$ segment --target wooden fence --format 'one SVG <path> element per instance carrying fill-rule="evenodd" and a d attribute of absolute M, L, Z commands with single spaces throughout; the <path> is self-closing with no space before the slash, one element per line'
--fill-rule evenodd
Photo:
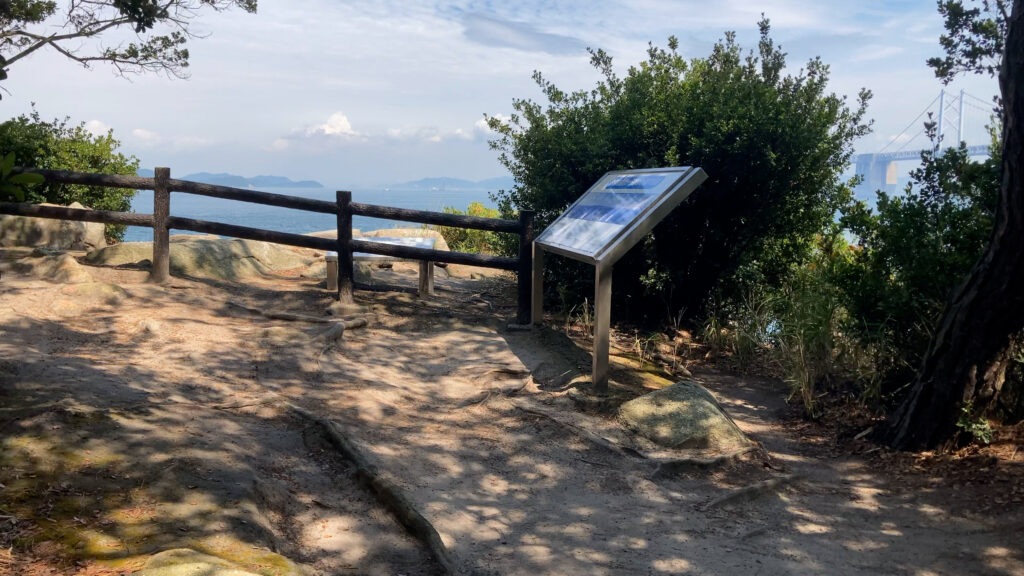
<path fill-rule="evenodd" d="M 517 324 L 531 324 L 532 244 L 534 236 L 534 211 L 521 211 L 518 220 L 495 219 L 389 207 L 352 202 L 350 191 L 338 191 L 334 202 L 172 179 L 169 168 L 156 168 L 152 178 L 147 177 L 50 170 L 18 169 L 14 171 L 41 174 L 48 182 L 154 191 L 153 215 L 16 203 L 0 202 L 0 214 L 149 227 L 153 228 L 153 256 L 150 281 L 161 283 L 169 279 L 169 233 L 171 229 L 184 230 L 328 251 L 336 251 L 338 255 L 338 298 L 351 303 L 353 294 L 353 252 L 361 252 L 424 261 L 451 263 L 509 270 L 517 273 Z M 337 221 L 337 239 L 332 239 L 170 216 L 170 194 L 178 192 L 336 215 Z M 518 258 L 408 247 L 352 238 L 352 219 L 354 215 L 412 222 L 517 234 L 519 238 Z"/>

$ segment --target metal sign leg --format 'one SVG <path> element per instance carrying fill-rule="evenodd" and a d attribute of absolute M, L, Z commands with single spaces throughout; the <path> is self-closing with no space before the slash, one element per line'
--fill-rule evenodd
<path fill-rule="evenodd" d="M 608 389 L 608 375 L 610 344 L 610 314 L 611 300 L 612 266 L 605 266 L 597 265 L 595 269 L 595 295 L 594 342 L 592 372 L 592 380 L 596 392 L 600 394 L 606 393 Z"/>
<path fill-rule="evenodd" d="M 540 326 L 543 322 L 543 266 L 544 252 L 542 248 L 534 242 L 532 249 L 533 270 L 532 273 L 532 295 L 531 318 L 531 324 Z"/>

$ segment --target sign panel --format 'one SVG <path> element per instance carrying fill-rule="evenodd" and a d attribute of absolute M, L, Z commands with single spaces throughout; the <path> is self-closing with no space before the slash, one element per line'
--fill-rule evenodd
<path fill-rule="evenodd" d="M 612 265 L 620 258 L 684 200 L 708 176 L 702 169 L 694 167 L 669 168 L 608 172 L 560 216 L 534 241 L 533 252 L 532 322 L 539 322 L 543 317 L 543 252 L 548 251 L 595 264 L 595 293 L 594 346 L 592 380 L 599 393 L 607 393 L 610 334 Z"/>
<path fill-rule="evenodd" d="M 689 167 L 608 172 L 536 239 L 537 243 L 554 252 L 594 263 L 605 260 L 614 253 L 620 256 L 648 232 L 706 178 L 702 169 Z"/>

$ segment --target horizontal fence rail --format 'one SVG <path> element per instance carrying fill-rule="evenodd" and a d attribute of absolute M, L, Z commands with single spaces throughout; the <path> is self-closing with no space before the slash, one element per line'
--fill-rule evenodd
<path fill-rule="evenodd" d="M 530 324 L 532 251 L 534 211 L 521 211 L 519 220 L 506 220 L 381 206 L 351 202 L 351 192 L 338 192 L 335 202 L 180 180 L 171 179 L 169 168 L 156 168 L 153 177 L 74 172 L 70 171 L 15 168 L 12 173 L 35 173 L 43 176 L 47 182 L 154 191 L 154 214 L 141 214 L 6 202 L 0 202 L 0 214 L 147 227 L 154 229 L 152 281 L 163 282 L 169 277 L 169 229 L 182 230 L 261 241 L 326 251 L 336 251 L 339 259 L 338 297 L 350 302 L 354 280 L 352 271 L 354 251 L 431 263 L 440 262 L 516 271 L 518 276 L 518 302 L 517 323 Z M 282 232 L 180 217 L 170 216 L 170 195 L 172 191 L 319 213 L 337 214 L 337 239 Z M 517 234 L 519 238 L 519 258 L 409 247 L 352 238 L 351 220 L 354 215 L 453 227 Z"/>
<path fill-rule="evenodd" d="M 357 239 L 353 238 L 351 242 L 353 252 L 362 252 L 414 260 L 424 260 L 484 267 L 514 271 L 519 268 L 519 259 L 498 256 L 420 248 L 396 245 Z"/>
<path fill-rule="evenodd" d="M 488 218 L 464 215 L 442 213 L 374 205 L 352 202 L 351 207 L 353 214 L 384 219 L 415 222 L 453 227 L 477 229 L 498 232 L 519 233 L 522 227 L 519 221 Z"/>
<path fill-rule="evenodd" d="M 251 190 L 187 181 L 170 179 L 167 184 L 169 191 L 182 192 L 191 194 L 287 208 L 312 212 L 331 214 L 335 214 L 337 210 L 337 205 L 333 202 Z"/>
<path fill-rule="evenodd" d="M 169 217 L 168 222 L 168 228 L 178 230 L 184 230 L 230 237 L 269 242 L 279 244 L 328 251 L 337 249 L 337 242 L 333 239 L 267 230 L 215 222 L 178 217 Z"/>
<path fill-rule="evenodd" d="M 80 221 L 127 225 L 153 228 L 153 216 L 149 214 L 140 214 L 101 210 L 91 210 L 65 207 L 61 206 L 50 206 L 22 203 L 0 202 L 0 214 L 4 214 L 64 220 Z"/>
<path fill-rule="evenodd" d="M 54 182 L 58 183 L 143 190 L 152 190 L 154 186 L 154 178 L 131 175 L 74 172 L 62 170 L 53 170 L 14 168 L 11 173 L 30 173 L 42 175 L 49 182 Z"/>

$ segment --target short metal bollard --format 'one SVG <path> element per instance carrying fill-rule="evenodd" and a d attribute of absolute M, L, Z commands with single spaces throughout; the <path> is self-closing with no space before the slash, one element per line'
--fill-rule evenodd
<path fill-rule="evenodd" d="M 326 287 L 328 291 L 337 291 L 338 287 L 338 257 L 336 253 L 329 253 L 325 255 L 326 265 Z"/>

